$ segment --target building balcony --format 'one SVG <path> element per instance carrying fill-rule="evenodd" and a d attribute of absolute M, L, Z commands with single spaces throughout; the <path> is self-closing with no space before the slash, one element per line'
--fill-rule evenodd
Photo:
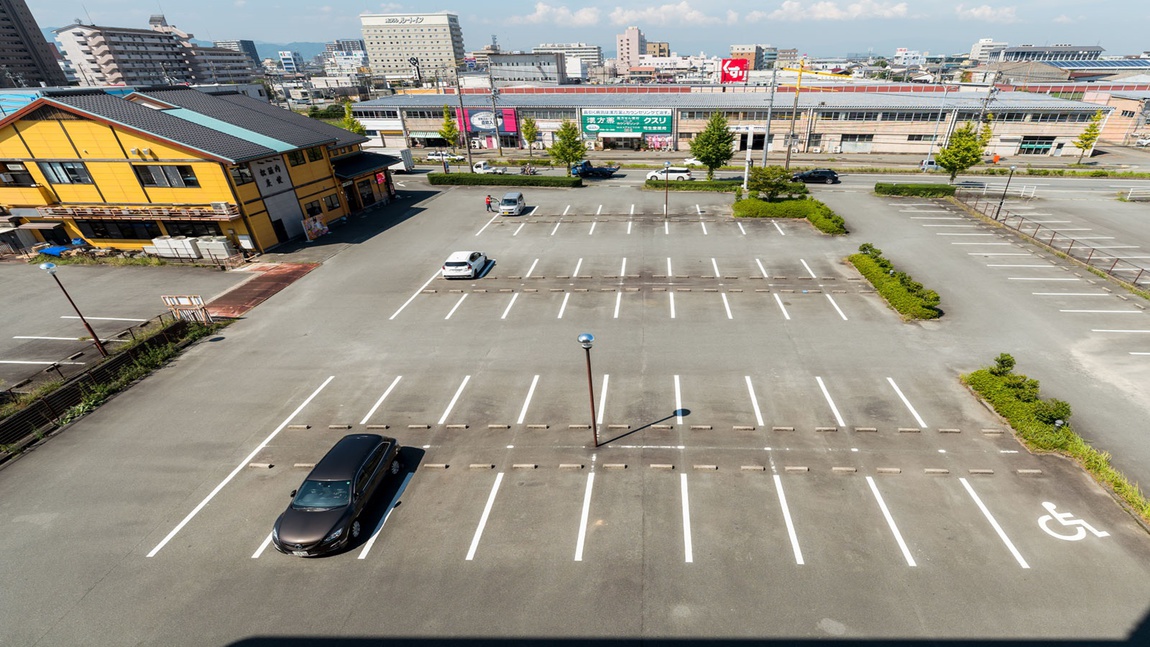
<path fill-rule="evenodd" d="M 158 220 L 209 221 L 225 222 L 239 219 L 241 215 L 238 206 L 228 202 L 219 202 L 206 205 L 200 204 L 178 204 L 139 206 L 92 205 L 88 206 L 69 206 L 53 205 L 37 207 L 40 214 L 46 218 L 94 218 L 124 220 Z"/>

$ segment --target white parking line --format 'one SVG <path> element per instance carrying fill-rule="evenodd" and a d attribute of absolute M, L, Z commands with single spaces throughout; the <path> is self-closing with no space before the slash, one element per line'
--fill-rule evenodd
<path fill-rule="evenodd" d="M 986 267 L 1002 267 L 1025 268 L 1036 268 L 1049 269 L 1053 266 L 1049 264 L 987 264 Z"/>
<path fill-rule="evenodd" d="M 408 472 L 404 479 L 389 503 L 378 525 L 374 530 L 357 557 L 358 561 L 366 558 L 387 521 L 397 505 L 401 496 L 412 479 L 414 472 Z"/>
<path fill-rule="evenodd" d="M 801 263 L 808 273 L 811 278 L 817 278 L 817 276 L 809 266 L 805 260 L 806 259 L 800 259 Z"/>
<path fill-rule="evenodd" d="M 599 407 L 597 413 L 597 418 L 596 423 L 602 425 L 604 417 L 605 404 L 607 397 L 607 391 L 609 383 L 609 374 L 604 374 L 602 382 Z"/>
<path fill-rule="evenodd" d="M 518 233 L 522 230 L 526 223 L 524 222 L 519 225 L 516 229 L 513 234 L 513 236 L 517 236 Z"/>
<path fill-rule="evenodd" d="M 669 236 L 669 221 L 665 220 L 664 223 L 664 233 Z M 664 215 L 666 215 L 665 209 L 664 211 Z"/>
<path fill-rule="evenodd" d="M 1008 280 L 1029 281 L 1079 281 L 1079 278 L 1058 278 L 1036 277 L 1008 277 Z"/>
<path fill-rule="evenodd" d="M 595 472 L 590 472 L 587 476 L 587 483 L 583 503 L 575 553 L 574 561 L 582 561 L 587 526 Z"/>
<path fill-rule="evenodd" d="M 583 258 L 579 258 L 576 266 L 574 271 L 571 276 L 573 278 L 577 278 L 579 274 L 583 260 Z"/>
<path fill-rule="evenodd" d="M 1115 238 L 1114 236 L 1076 236 L 1075 239 L 1080 241 L 1085 240 L 1111 240 Z"/>
<path fill-rule="evenodd" d="M 952 216 L 913 216 L 909 219 L 930 220 L 962 220 L 962 217 Z"/>
<path fill-rule="evenodd" d="M 1043 292 L 1032 292 L 1032 295 L 1041 296 L 1113 296 L 1108 293 L 1085 293 Z"/>
<path fill-rule="evenodd" d="M 389 320 L 393 320 L 420 294 L 434 279 L 440 275 L 440 271 L 436 271 L 417 291 L 389 317 Z"/>
<path fill-rule="evenodd" d="M 791 320 L 790 316 L 781 299 L 778 294 L 779 293 L 774 293 L 773 296 L 777 304 L 781 310 L 786 320 Z"/>
<path fill-rule="evenodd" d="M 568 213 L 571 207 L 570 205 L 567 205 L 561 215 L 562 216 L 566 216 Z"/>
<path fill-rule="evenodd" d="M 468 294 L 464 293 L 457 302 L 451 309 L 444 319 L 448 321 L 451 317 L 466 298 L 467 298 Z"/>
<path fill-rule="evenodd" d="M 841 427 L 845 426 L 845 423 L 830 395 L 821 377 L 816 376 L 816 380 L 823 394 L 835 417 L 837 424 Z"/>
<path fill-rule="evenodd" d="M 1032 256 L 1032 254 L 1028 252 L 1015 253 L 1013 252 L 972 252 L 967 255 L 990 256 Z"/>
<path fill-rule="evenodd" d="M 632 230 L 632 226 L 633 222 L 632 221 L 628 221 L 627 226 L 627 234 L 630 235 Z"/>
<path fill-rule="evenodd" d="M 517 424 L 523 424 L 533 395 L 540 377 L 539 375 L 535 375 L 530 386 L 517 421 Z"/>
<path fill-rule="evenodd" d="M 1092 231 L 1092 228 L 1059 228 L 1056 230 L 1060 233 L 1062 232 L 1079 231 Z"/>
<path fill-rule="evenodd" d="M 772 223 L 780 235 L 784 236 L 786 235 L 777 222 L 773 221 L 772 222 Z"/>
<path fill-rule="evenodd" d="M 540 259 L 536 258 L 524 276 L 524 278 L 526 278 L 530 277 L 536 266 Z"/>
<path fill-rule="evenodd" d="M 468 552 L 466 557 L 466 561 L 471 561 L 473 560 L 481 538 L 500 485 L 505 473 L 499 472 L 496 477 L 483 512 L 480 519 Z"/>
<path fill-rule="evenodd" d="M 621 268 L 619 273 L 619 277 L 621 278 L 625 277 L 626 273 L 626 268 L 627 260 L 624 256 L 621 263 Z"/>
<path fill-rule="evenodd" d="M 629 215 L 632 216 L 634 215 L 635 209 L 635 205 L 633 204 L 630 205 L 630 210 Z"/>
<path fill-rule="evenodd" d="M 1061 309 L 1058 311 L 1065 313 L 1095 313 L 1118 314 L 1143 314 L 1142 310 L 1097 310 L 1075 309 Z"/>
<path fill-rule="evenodd" d="M 972 224 L 923 224 L 922 226 L 926 228 L 975 228 L 979 225 Z"/>
<path fill-rule="evenodd" d="M 616 302 L 614 310 L 613 318 L 618 319 L 620 310 L 622 293 L 620 292 L 616 294 Z"/>
<path fill-rule="evenodd" d="M 899 546 L 908 565 L 915 568 L 916 564 L 895 523 L 874 481 L 873 477 L 867 475 L 866 480 L 895 539 Z"/>
<path fill-rule="evenodd" d="M 687 476 L 684 472 L 680 474 L 682 506 L 685 560 L 686 563 L 693 563 L 693 548 L 692 544 L 690 520 L 688 491 Z"/>
<path fill-rule="evenodd" d="M 671 258 L 667 256 L 667 271 L 666 273 L 669 279 L 673 275 Z"/>
<path fill-rule="evenodd" d="M 504 311 L 501 316 L 501 320 L 505 320 L 520 293 L 514 293 L 509 303 Z"/>
<path fill-rule="evenodd" d="M 1030 567 L 1006 535 L 1001 527 L 984 504 L 971 487 L 965 477 L 960 477 L 959 480 L 968 493 L 982 512 L 992 527 L 1023 569 L 1029 569 Z"/>
<path fill-rule="evenodd" d="M 32 361 L 10 360 L 0 360 L 0 364 L 38 365 L 52 365 L 54 364 L 63 366 L 66 365 L 81 365 L 85 364 L 84 362 L 62 361 Z"/>
<path fill-rule="evenodd" d="M 140 322 L 140 323 L 148 321 L 147 319 L 128 318 L 106 317 L 94 317 L 90 316 L 85 318 L 88 320 L 107 321 L 121 321 Z M 66 315 L 59 317 L 63 319 L 79 319 L 79 317 L 74 315 Z"/>
<path fill-rule="evenodd" d="M 750 376 L 748 374 L 745 379 L 755 416 L 757 425 L 759 426 L 763 426 L 764 422 Z"/>
<path fill-rule="evenodd" d="M 696 206 L 697 215 L 702 215 L 702 213 L 700 205 L 696 204 L 695 206 Z"/>
<path fill-rule="evenodd" d="M 591 225 L 589 230 L 588 235 L 593 235 L 597 221 L 593 221 Z"/>
<path fill-rule="evenodd" d="M 272 534 L 270 530 L 267 536 L 255 552 L 251 556 L 252 559 L 258 559 L 266 549 L 271 543 L 272 539 Z"/>
<path fill-rule="evenodd" d="M 992 233 L 965 233 L 943 232 L 936 232 L 936 236 L 958 236 L 981 237 L 989 237 L 997 235 Z"/>
<path fill-rule="evenodd" d="M 381 405 L 402 378 L 402 376 L 396 376 L 389 386 L 366 414 L 360 422 L 361 425 L 366 424 L 371 417 Z"/>
<path fill-rule="evenodd" d="M 777 491 L 781 509 L 784 519 L 790 541 L 792 545 L 795 561 L 797 565 L 803 565 L 804 561 L 798 541 L 797 536 L 783 489 L 781 479 L 779 475 L 775 474 L 773 478 Z"/>
<path fill-rule="evenodd" d="M 243 469 L 254 459 L 256 455 L 266 447 L 270 441 L 275 438 L 335 377 L 330 376 L 317 388 L 272 432 L 221 481 L 208 495 L 147 554 L 149 558 L 154 556 L 201 510 Z"/>
<path fill-rule="evenodd" d="M 730 320 L 734 319 L 730 308 L 728 299 L 725 293 L 722 293 L 721 296 L 726 313 L 728 319 Z"/>
<path fill-rule="evenodd" d="M 951 245 L 969 245 L 992 246 L 1009 246 L 1013 244 L 1008 242 L 952 242 Z"/>
<path fill-rule="evenodd" d="M 1136 249 L 1141 247 L 1138 245 L 1094 245 L 1093 248 L 1096 249 Z"/>
<path fill-rule="evenodd" d="M 496 213 L 480 230 L 476 232 L 475 236 L 479 236 L 495 219 L 499 217 L 499 213 Z"/>
<path fill-rule="evenodd" d="M 670 314 L 670 318 L 675 319 L 676 317 L 675 301 L 673 292 L 668 292 L 669 298 Z"/>
<path fill-rule="evenodd" d="M 681 414 L 682 410 L 682 405 L 680 385 L 680 378 L 677 374 L 673 376 L 674 378 L 675 401 L 677 424 L 682 425 L 683 423 L 683 419 Z"/>
<path fill-rule="evenodd" d="M 762 263 L 758 258 L 755 261 L 760 271 L 764 278 L 769 278 L 768 272 L 765 269 Z"/>
<path fill-rule="evenodd" d="M 848 319 L 830 294 L 825 294 L 825 295 L 841 318 L 842 320 L 847 321 Z"/>
<path fill-rule="evenodd" d="M 602 209 L 604 207 L 600 204 L 597 209 L 596 214 L 597 215 L 601 215 Z"/>
<path fill-rule="evenodd" d="M 892 377 L 887 377 L 888 382 L 913 416 L 918 424 L 920 428 L 927 428 L 926 424 L 895 382 Z"/>
<path fill-rule="evenodd" d="M 13 339 L 45 340 L 60 341 L 78 341 L 81 339 L 77 337 L 60 337 L 38 336 L 12 336 Z M 112 341 L 110 340 L 100 340 L 103 341 Z"/>
<path fill-rule="evenodd" d="M 554 236 L 558 229 L 562 221 L 558 221 L 550 234 L 552 236 Z"/>
<path fill-rule="evenodd" d="M 446 421 L 456 403 L 470 379 L 470 375 L 466 375 L 463 379 L 455 394 L 447 406 L 438 422 L 439 425 L 443 425 Z"/>
<path fill-rule="evenodd" d="M 721 278 L 721 274 L 717 264 L 716 258 L 712 257 L 711 259 L 716 280 L 717 279 Z"/>
<path fill-rule="evenodd" d="M 746 233 L 746 232 L 741 222 L 736 223 L 739 228 L 741 232 L 745 237 Z"/>
<path fill-rule="evenodd" d="M 700 221 L 700 224 L 702 229 L 703 235 L 708 235 L 708 234 L 705 222 Z"/>
<path fill-rule="evenodd" d="M 563 315 L 569 299 L 571 293 L 565 293 L 557 318 L 562 320 Z"/>
<path fill-rule="evenodd" d="M 1150 356 L 1150 352 L 1130 352 L 1129 354 L 1131 355 L 1140 356 Z"/>
<path fill-rule="evenodd" d="M 1092 329 L 1091 332 L 1100 333 L 1117 333 L 1122 334 L 1129 333 L 1133 334 L 1144 333 L 1150 333 L 1150 330 L 1134 329 Z"/>

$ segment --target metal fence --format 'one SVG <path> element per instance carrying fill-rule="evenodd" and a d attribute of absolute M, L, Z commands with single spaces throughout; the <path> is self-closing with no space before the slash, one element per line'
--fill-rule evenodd
<path fill-rule="evenodd" d="M 24 444 L 38 435 L 46 433 L 58 426 L 61 417 L 71 408 L 81 404 L 85 395 L 98 385 L 108 383 L 115 379 L 122 369 L 132 364 L 141 355 L 155 348 L 181 339 L 187 330 L 188 321 L 169 319 L 168 325 L 146 340 L 116 354 L 97 365 L 67 379 L 62 386 L 34 400 L 22 409 L 0 421 L 0 445 L 11 446 Z M 0 463 L 8 456 L 7 452 L 0 451 Z"/>
<path fill-rule="evenodd" d="M 965 205 L 1017 232 L 1121 281 L 1144 289 L 1150 287 L 1150 268 L 1136 264 L 1094 247 L 1088 243 L 1060 233 L 1051 227 L 1029 220 L 1025 217 L 1004 207 L 1000 208 L 1001 201 L 996 197 L 988 198 L 981 193 L 958 192 L 955 197 Z"/>

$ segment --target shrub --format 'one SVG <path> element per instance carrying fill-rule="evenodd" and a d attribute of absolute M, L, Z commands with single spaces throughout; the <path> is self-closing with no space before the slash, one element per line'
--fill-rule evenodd
<path fill-rule="evenodd" d="M 874 190 L 877 195 L 891 195 L 925 197 L 936 197 L 951 196 L 955 194 L 956 186 L 941 184 L 910 184 L 888 183 L 876 183 Z"/>
<path fill-rule="evenodd" d="M 845 222 L 826 205 L 816 199 L 797 199 L 768 202 L 754 198 L 747 198 L 734 203 L 733 212 L 736 217 L 779 218 L 806 218 L 814 226 L 825 233 L 836 235 L 847 234 Z"/>
<path fill-rule="evenodd" d="M 888 303 L 895 310 L 908 319 L 935 319 L 943 314 L 939 308 L 940 298 L 936 291 L 926 289 L 904 272 L 896 271 L 889 260 L 882 256 L 881 250 L 866 242 L 859 249 L 859 253 L 851 255 L 848 259 Z"/>
<path fill-rule="evenodd" d="M 1071 413 L 1070 404 L 1057 399 L 1043 400 L 1037 396 L 1039 387 L 1037 381 L 1002 369 L 1007 363 L 1013 368 L 1013 358 L 1004 353 L 997 358 L 994 366 L 977 370 L 961 377 L 963 382 L 1006 419 L 1018 438 L 1030 449 L 1061 454 L 1072 458 L 1078 462 L 1100 482 L 1106 485 L 1144 519 L 1150 521 L 1150 503 L 1137 486 L 1110 465 L 1108 454 L 1092 447 L 1074 431 L 1068 423 Z M 1025 396 L 1034 395 L 1033 399 L 1021 399 L 1018 385 L 1027 385 Z"/>
<path fill-rule="evenodd" d="M 526 186 L 572 188 L 583 187 L 582 178 L 576 177 L 550 176 L 534 176 L 514 174 L 499 175 L 495 174 L 456 173 L 429 173 L 427 177 L 430 184 L 435 185 L 505 186 Z"/>

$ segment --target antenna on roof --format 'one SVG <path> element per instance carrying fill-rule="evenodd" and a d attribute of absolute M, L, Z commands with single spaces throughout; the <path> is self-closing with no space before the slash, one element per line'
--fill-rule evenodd
<path fill-rule="evenodd" d="M 89 25 L 94 26 L 95 26 L 95 24 L 90 15 L 85 5 L 81 4 L 82 8 L 83 8 L 84 12 L 88 19 Z M 77 20 L 77 24 L 81 21 Z"/>

